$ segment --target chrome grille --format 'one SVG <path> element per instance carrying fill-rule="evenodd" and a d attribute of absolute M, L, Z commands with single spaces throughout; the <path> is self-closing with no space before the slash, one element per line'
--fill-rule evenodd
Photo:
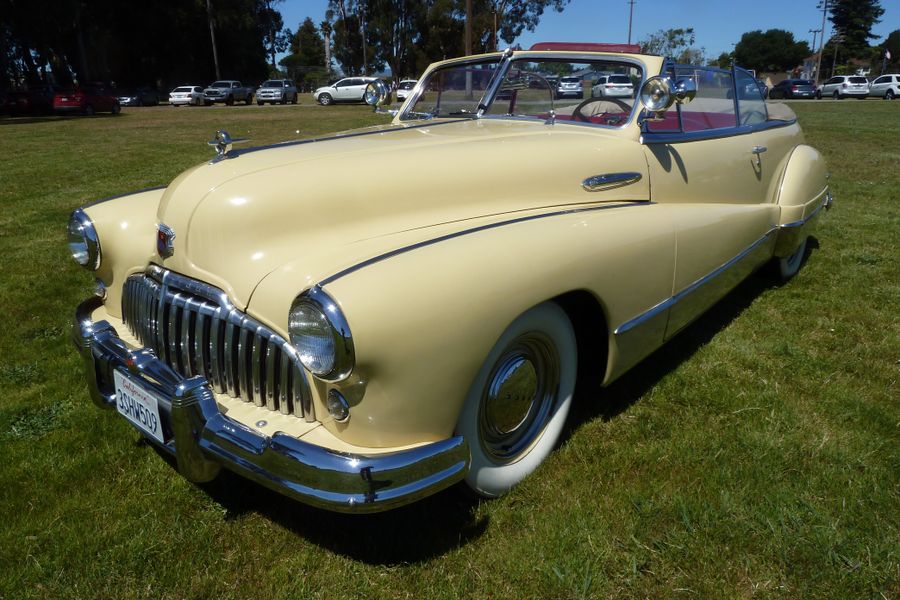
<path fill-rule="evenodd" d="M 204 283 L 184 277 L 152 265 L 146 273 L 129 277 L 123 287 L 122 304 L 123 321 L 142 345 L 153 350 L 160 359 L 186 377 L 198 375 L 204 377 L 216 391 L 269 409 L 315 421 L 307 378 L 293 347 L 279 335 L 236 309 L 221 290 Z"/>

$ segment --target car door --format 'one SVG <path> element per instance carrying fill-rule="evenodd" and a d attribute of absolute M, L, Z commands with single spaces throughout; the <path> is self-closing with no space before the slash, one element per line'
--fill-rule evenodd
<path fill-rule="evenodd" d="M 648 125 L 648 132 L 643 136 L 649 168 L 653 202 L 679 205 L 679 209 L 671 211 L 676 237 L 677 249 L 673 296 L 677 299 L 670 312 L 666 338 L 671 337 L 715 302 L 770 254 L 775 237 L 770 235 L 777 221 L 777 208 L 769 202 L 769 191 L 782 157 L 786 155 L 788 137 L 770 139 L 757 133 L 756 129 L 763 129 L 767 114 L 761 97 L 747 98 L 742 90 L 750 73 L 743 74 L 736 88 L 730 71 L 703 68 L 679 73 L 695 80 L 699 91 L 692 103 L 671 108 L 663 122 Z M 743 117 L 739 112 L 739 104 L 747 103 Z M 771 147 L 760 150 L 761 140 L 765 140 Z M 679 132 L 671 131 L 680 119 Z M 735 102 L 735 90 L 741 90 Z"/>
<path fill-rule="evenodd" d="M 335 100 L 346 100 L 350 99 L 350 87 L 354 80 L 351 78 L 346 78 L 339 81 L 335 84 Z"/>
<path fill-rule="evenodd" d="M 874 96 L 883 97 L 890 82 L 891 78 L 890 76 L 881 76 L 875 80 L 872 84 L 870 91 L 870 95 Z"/>

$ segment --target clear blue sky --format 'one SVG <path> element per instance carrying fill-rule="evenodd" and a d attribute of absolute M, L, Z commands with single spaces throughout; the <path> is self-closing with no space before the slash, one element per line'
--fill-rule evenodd
<path fill-rule="evenodd" d="M 707 57 L 716 57 L 723 52 L 730 52 L 743 32 L 776 28 L 791 31 L 797 39 L 812 43 L 812 34 L 808 30 L 821 28 L 822 12 L 816 9 L 817 0 L 656 0 L 635 0 L 631 41 L 635 42 L 660 29 L 693 27 L 696 34 L 695 46 L 705 48 Z M 545 12 L 535 32 L 526 32 L 515 42 L 526 48 L 540 41 L 625 42 L 628 36 L 629 4 L 624 0 L 572 0 L 563 13 Z M 328 0 L 286 0 L 277 7 L 283 15 L 285 25 L 295 31 L 307 15 L 317 24 L 323 20 Z M 883 39 L 892 31 L 900 28 L 900 2 L 896 0 L 881 0 L 885 12 L 880 23 L 874 27 L 873 33 Z M 831 31 L 831 24 L 826 19 L 826 37 Z"/>

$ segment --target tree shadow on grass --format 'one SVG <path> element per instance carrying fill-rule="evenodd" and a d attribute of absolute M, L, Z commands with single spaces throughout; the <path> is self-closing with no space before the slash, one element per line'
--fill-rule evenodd
<path fill-rule="evenodd" d="M 93 115 L 70 114 L 29 115 L 25 116 L 15 115 L 11 116 L 5 115 L 0 115 L 0 126 L 9 125 L 17 125 L 43 123 L 48 123 L 73 120 L 122 118 L 121 114 L 115 115 L 111 113 L 98 113 Z"/>
<path fill-rule="evenodd" d="M 775 278 L 770 264 L 765 267 L 746 279 L 696 320 L 680 332 L 676 336 L 606 388 L 601 388 L 603 373 L 592 373 L 580 380 L 563 440 L 568 439 L 579 427 L 598 417 L 607 422 L 624 412 L 642 397 L 664 377 L 688 359 L 733 321 L 764 292 L 784 285 Z M 812 252 L 819 248 L 818 239 L 810 236 L 801 267 L 806 263 Z"/>

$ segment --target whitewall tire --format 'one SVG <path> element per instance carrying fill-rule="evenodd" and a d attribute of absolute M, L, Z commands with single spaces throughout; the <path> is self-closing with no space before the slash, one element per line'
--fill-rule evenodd
<path fill-rule="evenodd" d="M 577 345 L 573 327 L 564 310 L 556 304 L 547 301 L 523 313 L 506 329 L 492 349 L 471 386 L 457 425 L 457 432 L 465 437 L 469 444 L 472 460 L 466 479 L 468 486 L 482 496 L 495 497 L 503 494 L 535 470 L 555 447 L 563 428 L 572 401 L 577 371 Z"/>
<path fill-rule="evenodd" d="M 796 251 L 787 257 L 777 259 L 778 275 L 782 281 L 787 281 L 796 275 L 802 266 L 806 251 L 808 238 L 803 239 Z"/>

